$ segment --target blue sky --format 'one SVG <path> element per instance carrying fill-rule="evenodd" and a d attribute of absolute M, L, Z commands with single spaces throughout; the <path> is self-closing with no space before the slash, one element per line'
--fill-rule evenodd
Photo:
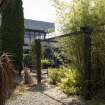
<path fill-rule="evenodd" d="M 51 1 L 49 0 L 23 0 L 24 13 L 24 17 L 27 19 L 30 19 L 43 21 L 54 22 L 55 18 L 55 9 L 52 5 Z"/>

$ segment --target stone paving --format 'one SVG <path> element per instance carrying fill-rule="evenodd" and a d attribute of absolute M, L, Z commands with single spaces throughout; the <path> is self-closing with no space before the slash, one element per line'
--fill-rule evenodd
<path fill-rule="evenodd" d="M 7 105 L 62 105 L 62 104 L 52 99 L 45 95 L 40 92 L 28 92 L 30 91 L 26 92 L 23 94 L 16 97 L 14 97 L 8 100 L 6 104 Z"/>
<path fill-rule="evenodd" d="M 37 86 L 34 86 L 25 91 L 21 93 L 20 91 L 19 94 L 15 94 L 7 101 L 6 105 L 85 105 L 79 96 L 71 96 L 69 97 L 60 91 L 55 87 L 45 87 L 45 85 L 41 85 Z"/>

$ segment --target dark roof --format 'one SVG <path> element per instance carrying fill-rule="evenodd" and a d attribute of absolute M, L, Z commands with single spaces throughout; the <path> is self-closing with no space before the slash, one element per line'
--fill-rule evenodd
<path fill-rule="evenodd" d="M 32 20 L 28 19 L 25 19 L 24 21 L 25 29 L 39 30 L 41 30 L 47 32 L 48 32 L 49 29 L 51 29 L 55 30 L 55 24 L 53 23 L 41 21 Z"/>

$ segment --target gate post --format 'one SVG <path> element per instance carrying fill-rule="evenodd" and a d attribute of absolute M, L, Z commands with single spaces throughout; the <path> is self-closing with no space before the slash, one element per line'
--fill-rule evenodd
<path fill-rule="evenodd" d="M 81 30 L 84 34 L 84 75 L 85 83 L 83 89 L 84 87 L 84 92 L 83 90 L 84 94 L 85 99 L 90 100 L 92 95 L 91 86 L 91 79 L 92 69 L 91 54 L 91 35 L 93 30 L 91 29 L 93 28 L 91 28 L 87 26 L 88 27 L 81 27 Z"/>
<path fill-rule="evenodd" d="M 41 82 L 41 46 L 40 39 L 37 39 L 36 42 L 36 61 L 37 59 L 36 63 L 37 75 L 37 83 L 40 84 Z"/>
<path fill-rule="evenodd" d="M 37 83 L 40 84 L 41 82 L 41 46 L 40 39 L 35 39 L 33 44 L 32 47 L 33 61 L 33 62 L 35 65 L 36 75 Z"/>

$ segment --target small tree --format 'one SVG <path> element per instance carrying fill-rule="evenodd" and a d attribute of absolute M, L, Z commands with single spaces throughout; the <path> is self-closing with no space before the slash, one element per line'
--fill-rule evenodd
<path fill-rule="evenodd" d="M 22 67 L 23 52 L 23 48 L 24 34 L 24 19 L 23 14 L 22 1 L 20 0 L 9 0 L 8 4 L 4 10 L 2 12 L 2 18 L 1 33 L 1 47 L 2 53 L 5 52 L 13 53 L 13 54 L 15 57 L 16 63 L 16 67 L 19 71 L 19 75 L 21 73 Z"/>

